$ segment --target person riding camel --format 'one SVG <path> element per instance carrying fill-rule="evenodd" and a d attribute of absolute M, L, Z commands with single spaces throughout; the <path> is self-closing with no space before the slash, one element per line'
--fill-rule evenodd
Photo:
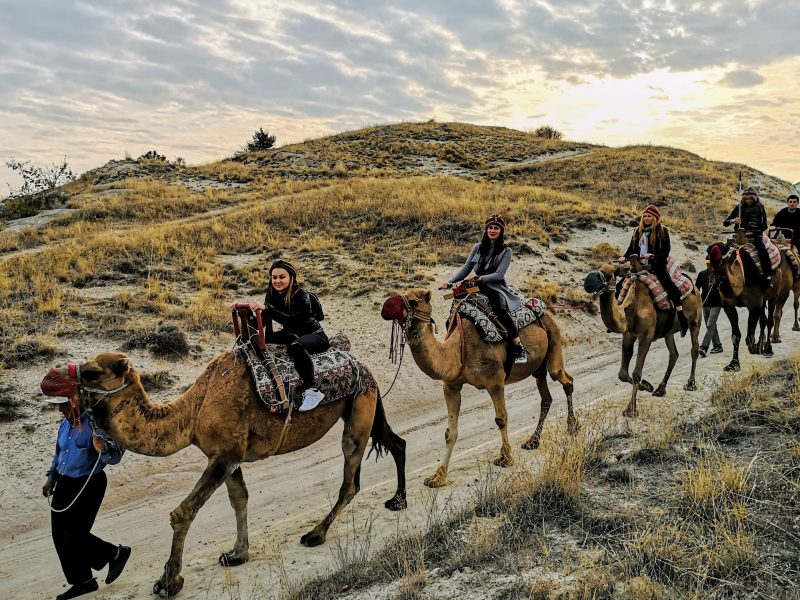
<path fill-rule="evenodd" d="M 521 343 L 515 321 L 509 313 L 521 307 L 523 299 L 508 286 L 504 278 L 512 260 L 512 251 L 505 243 L 504 236 L 506 225 L 505 219 L 501 215 L 495 214 L 486 219 L 484 232 L 481 242 L 474 245 L 465 263 L 449 281 L 441 285 L 439 289 L 449 289 L 455 282 L 463 280 L 474 271 L 474 275 L 466 280 L 477 284 L 481 293 L 486 296 L 501 325 L 506 329 L 509 339 L 514 347 L 514 363 L 523 364 L 527 362 L 527 354 Z"/>
<path fill-rule="evenodd" d="M 314 316 L 310 295 L 297 282 L 297 270 L 289 261 L 278 259 L 270 266 L 270 279 L 263 304 L 258 302 L 249 303 L 251 309 L 265 311 L 263 324 L 267 343 L 288 345 L 287 351 L 293 360 L 299 376 L 303 383 L 303 401 L 298 410 L 303 411 L 311 410 L 323 400 L 324 394 L 316 389 L 314 366 L 311 355 L 323 352 L 329 348 L 329 339 L 319 322 Z M 281 324 L 282 330 L 274 331 L 274 323 Z"/>
<path fill-rule="evenodd" d="M 776 213 L 772 221 L 771 225 L 772 227 L 792 229 L 792 243 L 796 249 L 800 250 L 800 208 L 797 207 L 800 203 L 800 199 L 797 194 L 793 193 L 788 196 L 786 201 L 787 206 Z"/>
<path fill-rule="evenodd" d="M 769 254 L 763 242 L 763 232 L 768 228 L 767 215 L 764 205 L 760 203 L 757 190 L 753 187 L 747 187 L 742 194 L 741 201 L 722 224 L 726 226 L 735 225 L 734 230 L 744 230 L 748 239 L 756 248 L 762 268 L 763 285 L 766 289 L 772 286 L 772 269 Z"/>
<path fill-rule="evenodd" d="M 669 299 L 675 308 L 681 328 L 681 336 L 685 335 L 689 326 L 688 320 L 684 314 L 680 292 L 671 277 L 667 269 L 667 263 L 671 249 L 670 237 L 668 228 L 661 224 L 661 213 L 657 206 L 650 205 L 645 208 L 638 227 L 633 231 L 629 246 L 623 258 L 628 259 L 632 256 L 639 257 L 643 265 L 650 267 L 650 271 L 656 276 L 666 292 Z"/>

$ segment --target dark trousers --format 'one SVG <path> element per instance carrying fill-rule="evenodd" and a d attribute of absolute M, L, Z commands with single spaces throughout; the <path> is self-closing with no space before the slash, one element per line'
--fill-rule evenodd
<path fill-rule="evenodd" d="M 329 339 L 322 328 L 311 333 L 300 337 L 281 331 L 277 332 L 270 337 L 269 343 L 288 344 L 287 352 L 293 360 L 299 376 L 303 382 L 303 388 L 315 387 L 315 378 L 313 361 L 310 355 L 323 352 L 329 348 Z"/>
<path fill-rule="evenodd" d="M 493 311 L 502 325 L 507 331 L 509 340 L 513 340 L 519 336 L 519 332 L 513 319 L 510 314 L 507 302 L 503 294 L 498 291 L 492 289 L 485 286 L 479 286 L 480 292 L 486 296 L 490 304 Z"/>
<path fill-rule="evenodd" d="M 70 509 L 62 513 L 51 512 L 51 524 L 53 541 L 65 576 L 70 585 L 80 584 L 92 578 L 92 569 L 99 570 L 105 567 L 116 555 L 118 547 L 92 534 L 91 530 L 106 490 L 107 480 L 105 472 L 101 471 L 92 476 L 86 488 Z M 86 477 L 74 478 L 60 476 L 54 490 L 51 506 L 55 509 L 63 509 L 73 501 L 86 480 Z"/>
<path fill-rule="evenodd" d="M 665 266 L 659 265 L 651 265 L 651 271 L 658 279 L 664 288 L 667 294 L 669 299 L 676 308 L 682 305 L 681 294 L 675 283 L 673 282 L 671 277 Z"/>
<path fill-rule="evenodd" d="M 749 235 L 750 239 L 756 248 L 761 264 L 764 278 L 772 275 L 772 269 L 768 251 L 764 244 L 762 232 L 755 232 Z"/>

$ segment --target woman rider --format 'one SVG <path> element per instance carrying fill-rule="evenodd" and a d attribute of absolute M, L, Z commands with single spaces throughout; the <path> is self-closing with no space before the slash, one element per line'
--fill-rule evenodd
<path fill-rule="evenodd" d="M 655 205 L 650 205 L 645 208 L 638 227 L 633 231 L 630 244 L 623 258 L 628 259 L 632 256 L 638 256 L 643 265 L 649 265 L 651 271 L 658 279 L 676 310 L 681 328 L 681 336 L 685 335 L 688 328 L 688 321 L 684 314 L 680 292 L 667 270 L 667 261 L 669 257 L 671 248 L 669 230 L 660 223 L 661 215 L 660 211 Z"/>
<path fill-rule="evenodd" d="M 441 285 L 439 289 L 449 289 L 454 282 L 461 281 L 473 271 L 475 276 L 469 279 L 477 284 L 481 293 L 485 295 L 498 319 L 507 332 L 509 338 L 514 346 L 514 362 L 520 364 L 527 363 L 527 354 L 521 343 L 516 325 L 509 312 L 521 307 L 522 298 L 509 287 L 505 280 L 505 274 L 511 263 L 512 251 L 504 242 L 505 221 L 502 216 L 496 214 L 489 217 L 485 222 L 485 229 L 481 242 L 473 247 L 464 265 L 448 282 Z"/>
<path fill-rule="evenodd" d="M 329 348 L 329 340 L 319 322 L 314 318 L 309 294 L 297 282 L 297 270 L 290 262 L 280 259 L 274 262 L 270 268 L 270 279 L 263 303 L 254 302 L 250 304 L 252 310 L 261 309 L 264 313 L 264 326 L 267 343 L 288 344 L 288 353 L 292 358 L 303 385 L 303 402 L 298 411 L 312 410 L 324 398 L 324 394 L 315 388 L 314 367 L 311 354 L 323 352 Z M 282 326 L 281 331 L 274 331 L 273 326 L 274 321 Z"/>

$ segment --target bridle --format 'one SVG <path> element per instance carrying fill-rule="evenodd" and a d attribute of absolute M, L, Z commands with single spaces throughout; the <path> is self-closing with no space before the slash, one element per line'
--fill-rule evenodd
<path fill-rule="evenodd" d="M 127 382 L 120 386 L 112 389 L 98 388 L 87 386 L 81 382 L 80 366 L 71 362 L 68 366 L 68 377 L 76 382 L 77 394 L 80 399 L 85 399 L 90 409 L 94 407 L 105 398 L 111 395 L 123 390 L 132 385 L 133 382 Z M 119 403 L 111 413 L 109 418 L 116 416 L 130 400 L 130 395 Z M 124 377 L 121 375 L 116 378 Z"/>

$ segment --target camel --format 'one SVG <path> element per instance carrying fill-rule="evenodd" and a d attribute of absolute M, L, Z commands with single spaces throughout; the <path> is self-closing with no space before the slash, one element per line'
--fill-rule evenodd
<path fill-rule="evenodd" d="M 563 344 L 559 327 L 553 318 L 547 314 L 542 317 L 541 324 L 531 324 L 520 331 L 520 337 L 528 354 L 528 363 L 514 365 L 507 378 L 504 367 L 507 356 L 507 343 L 484 343 L 480 333 L 470 320 L 465 319 L 443 343 L 433 333 L 432 322 L 431 292 L 421 289 L 412 289 L 399 296 L 393 296 L 385 302 L 382 315 L 385 319 L 396 321 L 403 326 L 413 358 L 421 370 L 432 379 L 442 381 L 448 416 L 444 458 L 432 476 L 423 480 L 426 486 L 435 488 L 446 485 L 449 464 L 458 435 L 458 423 L 461 404 L 461 391 L 464 384 L 487 390 L 494 404 L 496 424 L 500 431 L 502 443 L 499 457 L 493 463 L 499 467 L 509 467 L 514 463 L 507 431 L 508 421 L 505 399 L 505 386 L 522 380 L 530 376 L 535 378 L 541 398 L 539 421 L 532 436 L 521 446 L 525 449 L 538 449 L 543 425 L 552 402 L 546 379 L 547 375 L 560 382 L 566 395 L 568 412 L 568 427 L 571 432 L 577 431 L 578 423 L 572 410 L 573 379 L 565 370 L 562 353 Z"/>
<path fill-rule="evenodd" d="M 798 310 L 800 307 L 800 277 L 794 276 L 794 271 L 790 268 L 789 270 L 792 276 L 792 280 L 789 286 L 793 294 L 794 321 L 792 331 L 800 331 L 800 322 L 798 322 Z M 772 335 L 772 343 L 781 343 L 780 331 L 779 331 L 782 318 L 784 303 L 778 302 L 775 307 L 774 324 Z M 791 251 L 791 239 L 789 245 L 779 246 L 781 250 L 782 261 L 788 261 L 787 252 Z"/>
<path fill-rule="evenodd" d="M 748 252 L 739 252 L 738 248 L 746 243 L 744 232 L 740 231 L 737 235 L 734 251 L 728 252 L 731 246 L 721 242 L 713 244 L 709 247 L 709 258 L 713 276 L 719 288 L 725 314 L 730 322 L 732 331 L 733 355 L 731 361 L 723 370 L 730 371 L 740 371 L 739 350 L 741 332 L 738 322 L 737 307 L 745 307 L 748 311 L 748 319 L 746 343 L 751 354 L 761 354 L 768 357 L 773 356 L 771 334 L 775 321 L 776 307 L 784 305 L 793 286 L 794 278 L 787 260 L 781 260 L 778 268 L 773 275 L 772 286 L 765 291 L 761 284 L 761 274 Z M 757 322 L 760 326 L 760 335 L 757 342 L 754 336 Z"/>
<path fill-rule="evenodd" d="M 199 510 L 222 483 L 226 484 L 230 502 L 235 512 L 237 535 L 233 549 L 220 555 L 219 562 L 224 566 L 238 565 L 248 561 L 247 492 L 240 464 L 303 449 L 322 438 L 340 418 L 344 421 L 342 444 L 344 459 L 344 476 L 337 501 L 327 516 L 300 540 L 304 546 L 314 546 L 324 543 L 330 524 L 359 491 L 361 462 L 370 436 L 378 455 L 388 450 L 396 464 L 398 486 L 394 496 L 384 504 L 390 511 L 406 508 L 405 473 L 405 441 L 392 431 L 386 420 L 379 391 L 375 385 L 361 393 L 322 405 L 311 411 L 293 413 L 287 425 L 285 416 L 269 414 L 258 397 L 247 366 L 230 351 L 216 357 L 188 390 L 174 401 L 163 404 L 151 403 L 129 359 L 121 353 L 102 353 L 79 367 L 79 382 L 70 377 L 67 366 L 50 372 L 41 386 L 50 395 L 64 395 L 46 389 L 46 381 L 55 375 L 80 385 L 90 404 L 97 424 L 125 449 L 149 456 L 167 456 L 194 444 L 209 458 L 207 466 L 193 490 L 170 514 L 173 537 L 170 556 L 152 591 L 163 597 L 176 595 L 182 588 L 184 581 L 181 575 L 183 548 L 188 530 Z"/>
<path fill-rule="evenodd" d="M 680 329 L 679 321 L 664 311 L 656 310 L 647 286 L 642 282 L 637 280 L 629 291 L 623 302 L 620 306 L 615 297 L 615 269 L 610 263 L 587 276 L 585 283 L 586 290 L 599 294 L 601 319 L 609 331 L 623 334 L 621 366 L 618 375 L 621 381 L 632 384 L 632 396 L 622 415 L 629 417 L 637 417 L 637 393 L 641 388 L 657 397 L 665 396 L 668 381 L 679 356 L 674 337 Z M 695 376 L 699 347 L 698 341 L 702 316 L 702 305 L 698 290 L 694 289 L 683 301 L 683 309 L 689 324 L 692 364 L 690 376 L 683 389 L 691 391 L 697 389 Z M 643 367 L 650 347 L 653 341 L 660 338 L 664 339 L 669 352 L 669 362 L 662 381 L 656 389 L 647 381 L 642 379 Z M 632 377 L 628 372 L 634 347 L 638 340 L 637 358 Z M 631 267 L 634 272 L 641 272 L 642 266 L 637 256 L 631 258 Z M 591 279 L 598 275 L 601 279 L 599 290 Z M 669 319 L 673 322 L 668 326 Z"/>

